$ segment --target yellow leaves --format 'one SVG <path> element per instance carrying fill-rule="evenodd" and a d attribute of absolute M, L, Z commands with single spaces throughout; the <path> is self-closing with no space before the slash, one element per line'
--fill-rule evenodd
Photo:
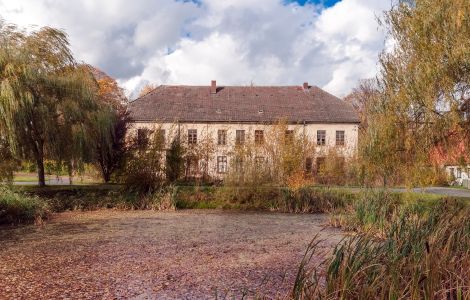
<path fill-rule="evenodd" d="M 419 181 L 413 174 L 424 177 L 423 164 L 429 164 L 429 152 L 440 137 L 448 135 L 450 130 L 456 125 L 460 124 L 461 113 L 460 109 L 462 92 L 457 90 L 462 88 L 467 90 L 470 79 L 468 68 L 470 57 L 470 2 L 466 0 L 417 0 L 414 7 L 397 6 L 386 14 L 385 21 L 392 38 L 398 42 L 393 53 L 384 53 L 381 57 L 382 72 L 380 80 L 382 103 L 382 110 L 371 111 L 370 122 L 376 132 L 369 132 L 371 147 L 366 147 L 369 156 L 386 171 L 392 169 L 409 168 L 410 172 L 405 172 L 404 176 L 415 182 Z M 391 141 L 402 141 L 395 144 Z"/>
<path fill-rule="evenodd" d="M 139 97 L 141 97 L 149 93 L 158 87 L 157 86 L 156 84 L 152 84 L 148 83 L 150 84 L 146 84 L 141 90 L 139 94 Z"/>
<path fill-rule="evenodd" d="M 305 171 L 301 170 L 296 170 L 293 174 L 289 175 L 286 181 L 287 186 L 288 186 L 290 190 L 296 191 L 303 187 L 308 186 L 310 186 L 314 184 L 314 178 L 310 176 L 306 176 Z"/>
<path fill-rule="evenodd" d="M 123 109 L 122 104 L 126 99 L 125 98 L 122 88 L 120 88 L 115 80 L 108 76 L 103 77 L 97 80 L 98 86 L 98 94 L 99 100 L 103 103 L 110 105 L 116 110 L 118 111 Z"/>

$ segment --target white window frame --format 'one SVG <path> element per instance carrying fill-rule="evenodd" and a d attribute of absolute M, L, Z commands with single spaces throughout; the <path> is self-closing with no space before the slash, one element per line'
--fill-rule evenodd
<path fill-rule="evenodd" d="M 336 130 L 336 146 L 345 146 L 346 143 L 345 138 L 345 131 L 343 130 Z"/>
<path fill-rule="evenodd" d="M 317 130 L 317 146 L 325 146 L 326 144 L 326 130 Z"/>
<path fill-rule="evenodd" d="M 217 156 L 217 171 L 220 175 L 221 174 L 227 173 L 228 169 L 227 156 Z"/>

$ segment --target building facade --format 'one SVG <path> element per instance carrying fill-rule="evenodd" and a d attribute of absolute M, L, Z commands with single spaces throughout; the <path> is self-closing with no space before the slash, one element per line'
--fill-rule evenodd
<path fill-rule="evenodd" d="M 259 86 L 226 86 L 218 87 L 213 80 L 210 86 L 160 86 L 142 97 L 130 103 L 129 110 L 132 122 L 129 129 L 129 135 L 137 136 L 153 132 L 158 128 L 165 141 L 167 147 L 176 136 L 189 146 L 210 141 L 213 148 L 213 154 L 208 161 L 200 161 L 187 162 L 193 166 L 186 168 L 196 176 L 200 169 L 207 169 L 210 176 L 223 177 L 228 171 L 234 160 L 234 149 L 236 145 L 251 142 L 256 144 L 268 139 L 273 127 L 281 121 L 285 123 L 286 134 L 301 134 L 316 146 L 306 162 L 306 168 L 314 172 L 331 149 L 346 160 L 354 156 L 357 150 L 359 117 L 351 105 L 317 87 L 309 86 L 306 82 L 301 86 L 275 86 L 271 87 Z"/>

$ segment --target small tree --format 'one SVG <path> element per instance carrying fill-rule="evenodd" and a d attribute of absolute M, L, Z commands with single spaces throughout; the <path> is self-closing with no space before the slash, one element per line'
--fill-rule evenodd
<path fill-rule="evenodd" d="M 233 156 L 231 167 L 225 181 L 229 184 L 257 186 L 265 184 L 271 184 L 295 186 L 305 185 L 310 183 L 312 178 L 306 174 L 306 165 L 307 159 L 312 159 L 314 155 L 314 147 L 305 134 L 297 129 L 290 130 L 286 121 L 282 120 L 275 124 L 271 124 L 267 127 L 263 140 L 257 142 L 249 136 L 243 145 L 236 146 Z"/>
<path fill-rule="evenodd" d="M 126 187 L 131 191 L 133 191 L 143 195 L 155 192 L 161 188 L 165 183 L 164 157 L 165 149 L 164 140 L 161 134 L 151 134 L 149 130 L 148 143 L 142 144 L 142 140 L 138 140 L 136 136 L 130 141 L 132 146 L 128 154 L 123 174 Z M 160 127 L 159 127 L 152 132 L 160 132 Z"/>
<path fill-rule="evenodd" d="M 180 139 L 177 137 L 173 139 L 173 140 L 166 154 L 166 178 L 168 182 L 174 182 L 180 179 L 184 173 L 184 165 L 185 161 L 184 158 L 185 154 L 185 150 L 181 143 Z"/>
<path fill-rule="evenodd" d="M 186 163 L 186 171 L 185 171 L 187 179 L 200 179 L 203 181 L 209 181 L 209 163 L 213 157 L 215 152 L 216 148 L 213 138 L 209 132 L 207 127 L 205 131 L 204 129 L 198 136 L 197 144 L 188 144 L 185 150 L 185 154 L 184 158 Z M 199 174 L 194 178 L 188 178 L 188 174 L 191 177 L 196 174 L 191 174 L 192 170 L 195 166 Z M 182 135 L 182 138 L 186 139 L 186 135 Z M 193 165 L 197 163 L 197 166 Z"/>
<path fill-rule="evenodd" d="M 158 87 L 156 86 L 158 85 L 149 83 L 145 85 L 144 85 L 140 91 L 139 93 L 139 97 L 140 97 L 144 96 L 152 91 Z"/>
<path fill-rule="evenodd" d="M 126 112 L 116 113 L 118 114 L 111 113 L 107 114 L 112 122 L 113 123 L 109 126 L 111 131 L 99 132 L 97 137 L 96 144 L 95 162 L 99 167 L 100 173 L 105 183 L 110 181 L 113 173 L 118 169 L 122 167 L 127 149 L 126 141 L 125 141 L 128 123 L 128 116 Z"/>
<path fill-rule="evenodd" d="M 297 181 L 301 177 L 300 174 L 305 175 L 307 158 L 311 158 L 314 156 L 315 150 L 313 143 L 308 138 L 305 133 L 299 130 L 297 126 L 290 130 L 286 120 L 281 120 L 269 128 L 267 132 L 267 139 L 263 146 L 264 151 L 267 155 L 270 168 L 270 172 L 274 182 L 285 186 L 289 182 Z"/>
<path fill-rule="evenodd" d="M 94 68 L 90 68 L 93 73 L 99 87 L 98 92 L 98 100 L 101 106 L 101 114 L 95 120 L 92 133 L 96 151 L 95 150 L 94 161 L 98 167 L 103 178 L 104 182 L 110 182 L 111 176 L 118 168 L 122 167 L 126 150 L 126 141 L 125 141 L 129 120 L 125 105 L 127 101 L 122 90 L 114 79 Z"/>

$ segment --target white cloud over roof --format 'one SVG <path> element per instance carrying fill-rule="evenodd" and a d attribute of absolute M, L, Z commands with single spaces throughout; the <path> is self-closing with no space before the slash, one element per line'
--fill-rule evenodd
<path fill-rule="evenodd" d="M 313 4 L 300 5 L 279 0 L 204 0 L 199 2 L 166 0 L 103 0 L 99 1 L 87 0 L 68 1 L 52 0 L 0 0 L 0 16 L 6 20 L 24 26 L 35 25 L 42 26 L 47 25 L 64 29 L 69 34 L 73 50 L 77 58 L 100 68 L 115 78 L 130 91 L 136 90 L 146 82 L 161 84 L 209 84 L 211 79 L 217 79 L 220 85 L 241 85 L 253 83 L 259 85 L 301 85 L 305 80 L 338 96 L 346 95 L 359 79 L 375 76 L 377 69 L 377 58 L 384 45 L 384 34 L 377 24 L 376 19 L 385 10 L 390 8 L 390 0 L 344 0 L 327 9 Z"/>

